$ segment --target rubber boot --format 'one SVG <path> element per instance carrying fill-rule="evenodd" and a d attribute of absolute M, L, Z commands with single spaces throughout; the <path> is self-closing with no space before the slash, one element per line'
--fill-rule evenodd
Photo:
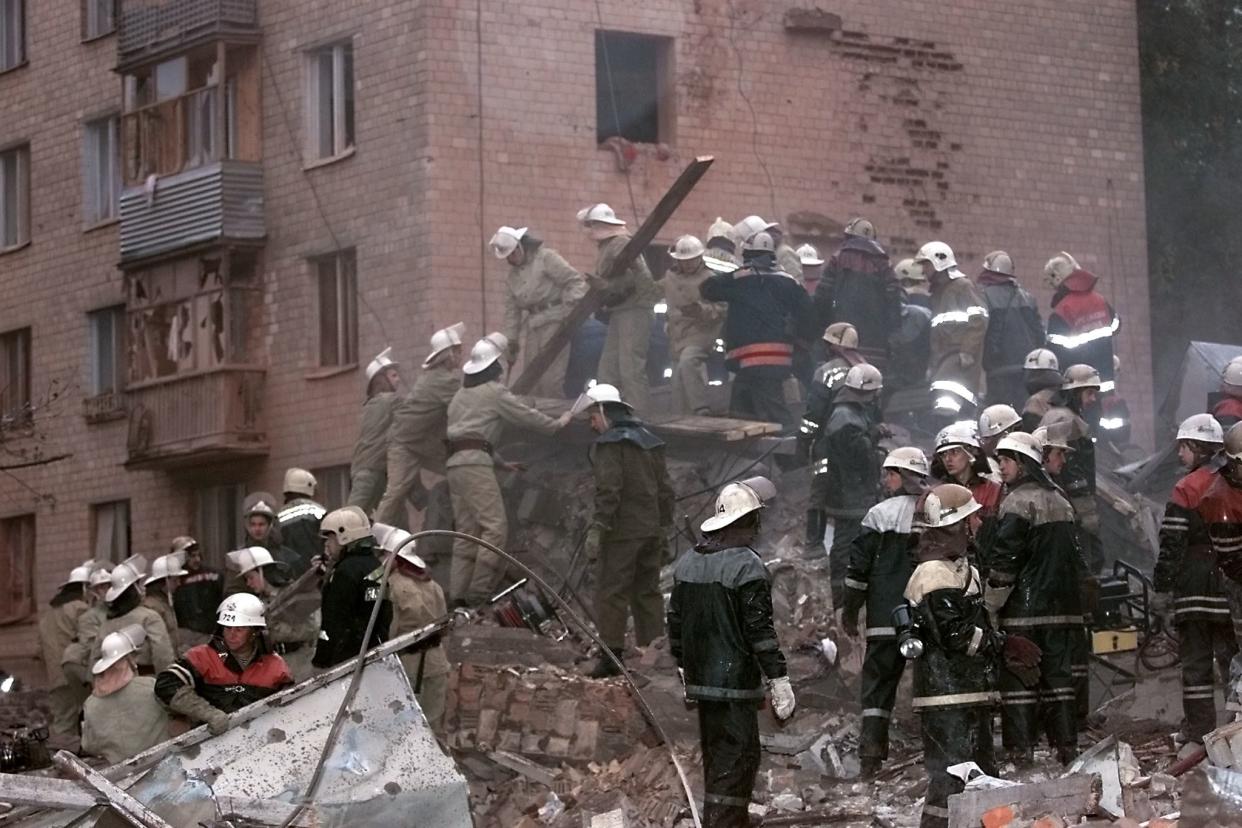
<path fill-rule="evenodd" d="M 806 543 L 809 545 L 816 545 L 821 544 L 824 536 L 825 522 L 825 515 L 823 511 L 819 509 L 808 509 L 806 513 Z"/>

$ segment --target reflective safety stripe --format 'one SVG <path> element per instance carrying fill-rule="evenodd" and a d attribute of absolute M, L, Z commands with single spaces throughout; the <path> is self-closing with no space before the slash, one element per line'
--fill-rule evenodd
<path fill-rule="evenodd" d="M 818 431 L 820 426 L 817 422 L 804 418 L 801 422 L 800 431 L 804 434 L 812 434 Z"/>
<path fill-rule="evenodd" d="M 961 408 L 961 404 L 952 397 L 946 395 L 937 398 L 935 402 L 934 408 L 939 411 L 948 412 L 952 414 L 956 414 L 960 412 Z"/>
<path fill-rule="evenodd" d="M 923 812 L 934 817 L 945 819 L 949 819 L 949 812 L 947 808 L 944 808 L 925 803 L 923 807 Z"/>
<path fill-rule="evenodd" d="M 816 461 L 813 471 L 813 473 L 817 475 L 827 473 L 828 469 L 828 461 L 827 458 Z"/>
<path fill-rule="evenodd" d="M 1112 336 L 1119 328 L 1119 318 L 1114 318 L 1111 324 L 1077 334 L 1068 335 L 1048 333 L 1047 338 L 1049 342 L 1067 349 L 1074 349 L 1093 341 Z"/>
<path fill-rule="evenodd" d="M 862 716 L 865 718 L 877 718 L 890 719 L 892 714 L 891 711 L 881 708 L 870 708 L 862 710 Z"/>
<path fill-rule="evenodd" d="M 1048 615 L 1046 616 L 1039 616 L 1001 619 L 1001 627 L 1006 628 L 1016 627 L 1025 628 L 1049 625 L 1081 625 L 1083 621 L 1083 615 Z"/>
<path fill-rule="evenodd" d="M 1188 517 L 1184 517 L 1166 514 L 1163 518 L 1162 524 L 1176 524 L 1188 526 L 1190 521 Z"/>
<path fill-rule="evenodd" d="M 307 517 L 317 520 L 321 520 L 326 513 L 324 509 L 314 504 L 299 504 L 288 507 L 278 513 L 278 520 L 283 523 L 296 519 Z"/>
<path fill-rule="evenodd" d="M 688 696 L 709 699 L 763 699 L 764 691 L 759 688 L 743 690 L 739 689 L 692 685 L 686 685 L 686 692 Z"/>
<path fill-rule="evenodd" d="M 1118 418 L 1101 418 L 1099 424 L 1102 429 L 1109 430 L 1116 430 L 1124 427 L 1126 423 L 1124 418 L 1116 417 Z"/>
<path fill-rule="evenodd" d="M 861 591 L 866 591 L 868 588 L 868 582 L 858 581 L 847 577 L 843 580 L 846 587 Z"/>
<path fill-rule="evenodd" d="M 976 403 L 975 394 L 959 382 L 948 380 L 935 380 L 930 384 L 930 389 L 933 393 L 942 392 L 954 394 L 972 405 Z"/>
<path fill-rule="evenodd" d="M 930 323 L 931 328 L 946 324 L 962 324 L 969 323 L 975 317 L 989 318 L 987 310 L 981 306 L 970 306 L 964 311 L 945 311 L 933 317 Z"/>
<path fill-rule="evenodd" d="M 776 342 L 768 343 L 754 343 L 729 350 L 726 355 L 729 360 L 738 362 L 740 367 L 752 367 L 768 365 L 783 366 L 792 365 L 793 346 L 789 344 Z"/>
<path fill-rule="evenodd" d="M 867 627 L 865 630 L 865 638 L 891 637 L 895 637 L 897 633 L 895 627 Z"/>
<path fill-rule="evenodd" d="M 1115 382 L 1111 380 L 1101 382 L 1099 391 L 1103 394 L 1113 391 L 1115 388 Z"/>
<path fill-rule="evenodd" d="M 1201 613 L 1215 615 L 1220 615 L 1226 617 L 1230 616 L 1230 611 L 1227 606 L 1223 607 L 1199 605 L 1194 605 L 1183 607 L 1176 607 L 1174 612 L 1175 616 L 1196 614 Z"/>
<path fill-rule="evenodd" d="M 971 641 L 967 649 L 966 654 L 969 656 L 975 656 L 982 642 L 983 636 L 983 631 L 980 627 L 975 627 L 972 636 Z"/>
<path fill-rule="evenodd" d="M 750 803 L 749 799 L 705 792 L 704 797 L 704 802 L 734 807 L 749 808 Z"/>
<path fill-rule="evenodd" d="M 980 704 L 994 702 L 996 697 L 993 692 L 982 692 L 947 694 L 931 696 L 916 697 L 911 705 L 915 708 L 932 707 L 942 707 L 971 704 Z"/>
<path fill-rule="evenodd" d="M 174 662 L 165 669 L 174 675 L 180 681 L 187 686 L 192 687 L 195 685 L 194 677 L 187 668 L 182 665 Z"/>

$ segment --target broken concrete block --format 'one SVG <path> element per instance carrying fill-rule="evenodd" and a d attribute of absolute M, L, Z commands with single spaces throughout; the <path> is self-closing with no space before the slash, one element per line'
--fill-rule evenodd
<path fill-rule="evenodd" d="M 783 792 L 773 797 L 770 803 L 773 808 L 780 811 L 791 812 L 795 812 L 804 810 L 805 804 L 801 796 L 791 792 Z"/>
<path fill-rule="evenodd" d="M 984 828 L 1009 828 L 1014 824 L 1016 817 L 1014 809 L 1008 805 L 1003 805 L 991 809 L 982 814 L 980 820 Z"/>
<path fill-rule="evenodd" d="M 1003 806 L 1011 810 L 1010 823 L 1016 818 L 1030 819 L 1049 814 L 1076 817 L 1093 812 L 1098 804 L 1101 786 L 1099 775 L 1080 773 L 1042 782 L 1005 787 L 968 790 L 949 797 L 949 828 L 977 828 L 984 816 L 995 812 L 996 825 L 987 828 L 998 828 L 1005 825 Z"/>

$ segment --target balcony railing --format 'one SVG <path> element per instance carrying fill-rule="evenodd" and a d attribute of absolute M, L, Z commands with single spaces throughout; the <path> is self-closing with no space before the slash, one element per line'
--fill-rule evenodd
<path fill-rule="evenodd" d="M 118 69 L 153 60 L 215 38 L 256 34 L 258 27 L 257 0 L 120 0 L 120 18 L 118 28 Z"/>
<path fill-rule="evenodd" d="M 219 462 L 266 455 L 268 447 L 262 416 L 264 369 L 249 367 L 228 367 L 211 371 L 152 381 L 128 389 L 130 420 L 127 466 L 143 468 L 174 468 L 203 463 Z"/>

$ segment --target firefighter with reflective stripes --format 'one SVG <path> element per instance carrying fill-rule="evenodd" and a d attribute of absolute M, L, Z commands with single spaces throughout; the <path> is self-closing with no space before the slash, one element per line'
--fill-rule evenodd
<path fill-rule="evenodd" d="M 948 823 L 948 796 L 961 792 L 965 784 L 947 771 L 950 765 L 973 760 L 989 775 L 997 772 L 993 761 L 992 712 L 998 663 L 1003 659 L 1007 667 L 1031 672 L 1039 657 L 1038 648 L 1019 636 L 1007 636 L 995 630 L 984 607 L 979 573 L 968 563 L 974 516 L 980 508 L 965 487 L 946 483 L 933 488 L 924 499 L 915 527 L 921 529 L 916 555 L 918 563 L 904 591 L 922 650 L 904 649 L 914 660 L 913 709 L 919 717 L 928 785 L 920 825 L 924 828 L 945 828 Z M 905 627 L 900 631 L 904 638 L 914 632 Z"/>
<path fill-rule="evenodd" d="M 983 354 L 983 364 L 987 379 L 987 399 L 994 404 L 1019 405 L 1025 398 L 1023 391 L 1023 360 L 1029 351 L 1044 344 L 1045 332 L 1034 299 L 1029 292 L 1017 283 L 1012 259 L 1007 252 L 999 250 L 986 255 L 978 281 L 988 312 L 988 321 Z"/>
<path fill-rule="evenodd" d="M 1076 514 L 1080 546 L 1091 575 L 1099 572 L 1105 564 L 1099 533 L 1099 521 L 1096 497 L 1095 423 L 1098 422 L 1101 381 L 1099 373 L 1091 366 L 1079 364 L 1070 366 L 1064 371 L 1060 405 L 1052 407 L 1040 422 L 1045 427 L 1067 422 L 1069 428 L 1069 444 L 1072 449 L 1061 472 L 1053 478 L 1068 498 Z"/>
<path fill-rule="evenodd" d="M 984 602 L 1002 630 L 1026 636 L 1040 648 L 1039 678 L 1034 687 L 1023 675 L 1003 670 L 1000 679 L 1004 747 L 1020 762 L 1029 762 L 1042 724 L 1061 763 L 1068 763 L 1077 753 L 1076 696 L 1072 666 L 1080 645 L 1084 618 L 1078 586 L 1086 575 L 1075 537 L 1073 508 L 1043 468 L 1043 447 L 1034 436 L 1015 432 L 1002 440 L 997 449 L 1003 477 L 1009 490 L 1001 506 L 998 524 L 986 556 L 990 566 Z"/>
<path fill-rule="evenodd" d="M 866 218 L 858 217 L 849 221 L 843 229 L 844 241 L 825 266 L 823 276 L 814 292 L 814 302 L 818 326 L 825 327 L 833 323 L 849 322 L 858 330 L 860 349 L 869 362 L 883 368 L 889 353 L 889 338 L 901 323 L 901 290 L 887 252 L 876 240 L 877 233 L 874 224 Z"/>
<path fill-rule="evenodd" d="M 1201 743 L 1205 734 L 1216 728 L 1214 667 L 1226 680 L 1230 661 L 1237 650 L 1229 609 L 1206 525 L 1196 509 L 1217 477 L 1218 465 L 1213 461 L 1223 444 L 1222 426 L 1209 414 L 1197 414 L 1183 421 L 1177 433 L 1177 458 L 1189 472 L 1175 485 L 1166 507 L 1160 531 L 1160 548 L 1152 583 L 1165 600 L 1172 593 L 1173 616 L 1178 632 L 1186 729 L 1188 740 Z"/>
<path fill-rule="evenodd" d="M 975 501 L 980 505 L 979 518 L 980 525 L 976 534 L 981 546 L 985 546 L 992 533 L 1003 494 L 1001 485 L 990 477 L 991 467 L 982 449 L 977 426 L 973 420 L 964 420 L 947 425 L 936 435 L 935 450 L 931 465 L 931 475 L 937 481 L 962 485 L 971 491 Z M 986 576 L 986 558 L 980 558 L 981 566 Z"/>
<path fill-rule="evenodd" d="M 282 488 L 284 503 L 276 518 L 283 544 L 295 553 L 297 559 L 285 562 L 290 566 L 290 577 L 296 578 L 304 573 L 310 566 L 313 559 L 322 555 L 323 544 L 319 534 L 319 525 L 325 513 L 324 507 L 314 500 L 317 488 L 317 480 L 309 471 L 299 468 L 290 468 L 285 473 Z"/>
<path fill-rule="evenodd" d="M 788 428 L 793 425 L 790 409 L 785 399 L 783 385 L 792 374 L 796 338 L 805 337 L 812 317 L 810 299 L 798 283 L 775 268 L 775 246 L 768 232 L 759 231 L 744 244 L 744 267 L 730 273 L 719 273 L 705 280 L 700 287 L 701 297 L 710 302 L 725 302 L 728 306 L 723 331 L 728 366 L 734 373 L 729 414 L 735 417 L 779 423 Z"/>
<path fill-rule="evenodd" d="M 1045 414 L 1058 403 L 1063 380 L 1056 355 L 1048 349 L 1040 348 L 1027 353 L 1024 364 L 1024 377 L 1026 389 L 1029 395 L 1022 409 L 1023 431 L 1032 432 L 1039 426 Z"/>
<path fill-rule="evenodd" d="M 1086 364 L 1097 370 L 1101 379 L 1101 393 L 1111 392 L 1114 386 L 1113 365 L 1113 337 L 1121 324 L 1113 308 L 1095 289 L 1099 277 L 1084 269 L 1068 252 L 1061 252 L 1046 263 L 1044 271 L 1047 284 L 1053 289 L 1052 308 L 1047 327 L 1048 348 L 1056 354 L 1060 364 Z"/>
<path fill-rule="evenodd" d="M 1206 526 L 1213 551 L 1223 578 L 1222 585 L 1229 604 L 1235 639 L 1242 645 L 1242 422 L 1229 427 L 1224 436 L 1224 464 L 1199 503 L 1197 513 Z M 1225 706 L 1232 714 L 1242 714 L 1242 700 L 1238 694 L 1240 676 L 1231 669 L 1229 691 Z"/>
<path fill-rule="evenodd" d="M 858 350 L 858 334 L 851 324 L 842 322 L 829 325 L 822 336 L 827 359 L 815 371 L 809 388 L 807 408 L 800 427 L 799 440 L 810 454 L 824 425 L 831 414 L 833 402 L 850 368 L 865 362 Z M 820 508 L 813 506 L 807 511 L 807 544 L 820 543 L 824 533 L 824 514 Z M 812 475 L 812 504 L 819 503 L 826 493 L 822 488 L 825 479 L 823 475 Z"/>
<path fill-rule="evenodd" d="M 886 498 L 869 510 L 863 520 L 860 535 L 853 545 L 846 575 L 842 628 L 851 636 L 858 636 L 858 613 L 865 607 L 865 630 L 866 648 L 861 677 L 862 722 L 859 749 L 862 777 L 866 779 L 873 777 L 888 756 L 889 724 L 905 661 L 899 651 L 897 635 L 892 618 L 893 609 L 902 602 L 903 594 L 914 568 L 911 547 L 915 537 L 913 523 L 919 498 L 924 492 L 930 470 L 928 460 L 919 448 L 903 447 L 890 452 L 882 464 L 882 485 Z"/>
<path fill-rule="evenodd" d="M 700 525 L 705 538 L 677 561 L 667 615 L 669 647 L 684 681 L 686 698 L 697 702 L 704 771 L 704 825 L 719 828 L 744 828 L 750 825 L 748 811 L 761 758 L 757 712 L 768 688 L 775 717 L 784 721 L 794 713 L 795 698 L 774 627 L 770 582 L 767 570 L 753 547 L 760 531 L 760 513 L 765 502 L 776 494 L 773 485 L 762 476 L 727 484 L 716 497 L 715 514 Z"/>
<path fill-rule="evenodd" d="M 1220 399 L 1213 404 L 1212 412 L 1222 427 L 1227 429 L 1237 422 L 1242 421 L 1242 357 L 1235 357 L 1226 366 L 1223 372 L 1219 389 Z"/>
<path fill-rule="evenodd" d="M 975 416 L 981 375 L 983 346 L 988 323 L 988 312 L 976 287 L 958 268 L 952 249 L 945 242 L 933 241 L 924 245 L 915 257 L 915 262 L 921 266 L 931 285 L 931 318 L 930 388 L 935 414 L 954 420 Z"/>

